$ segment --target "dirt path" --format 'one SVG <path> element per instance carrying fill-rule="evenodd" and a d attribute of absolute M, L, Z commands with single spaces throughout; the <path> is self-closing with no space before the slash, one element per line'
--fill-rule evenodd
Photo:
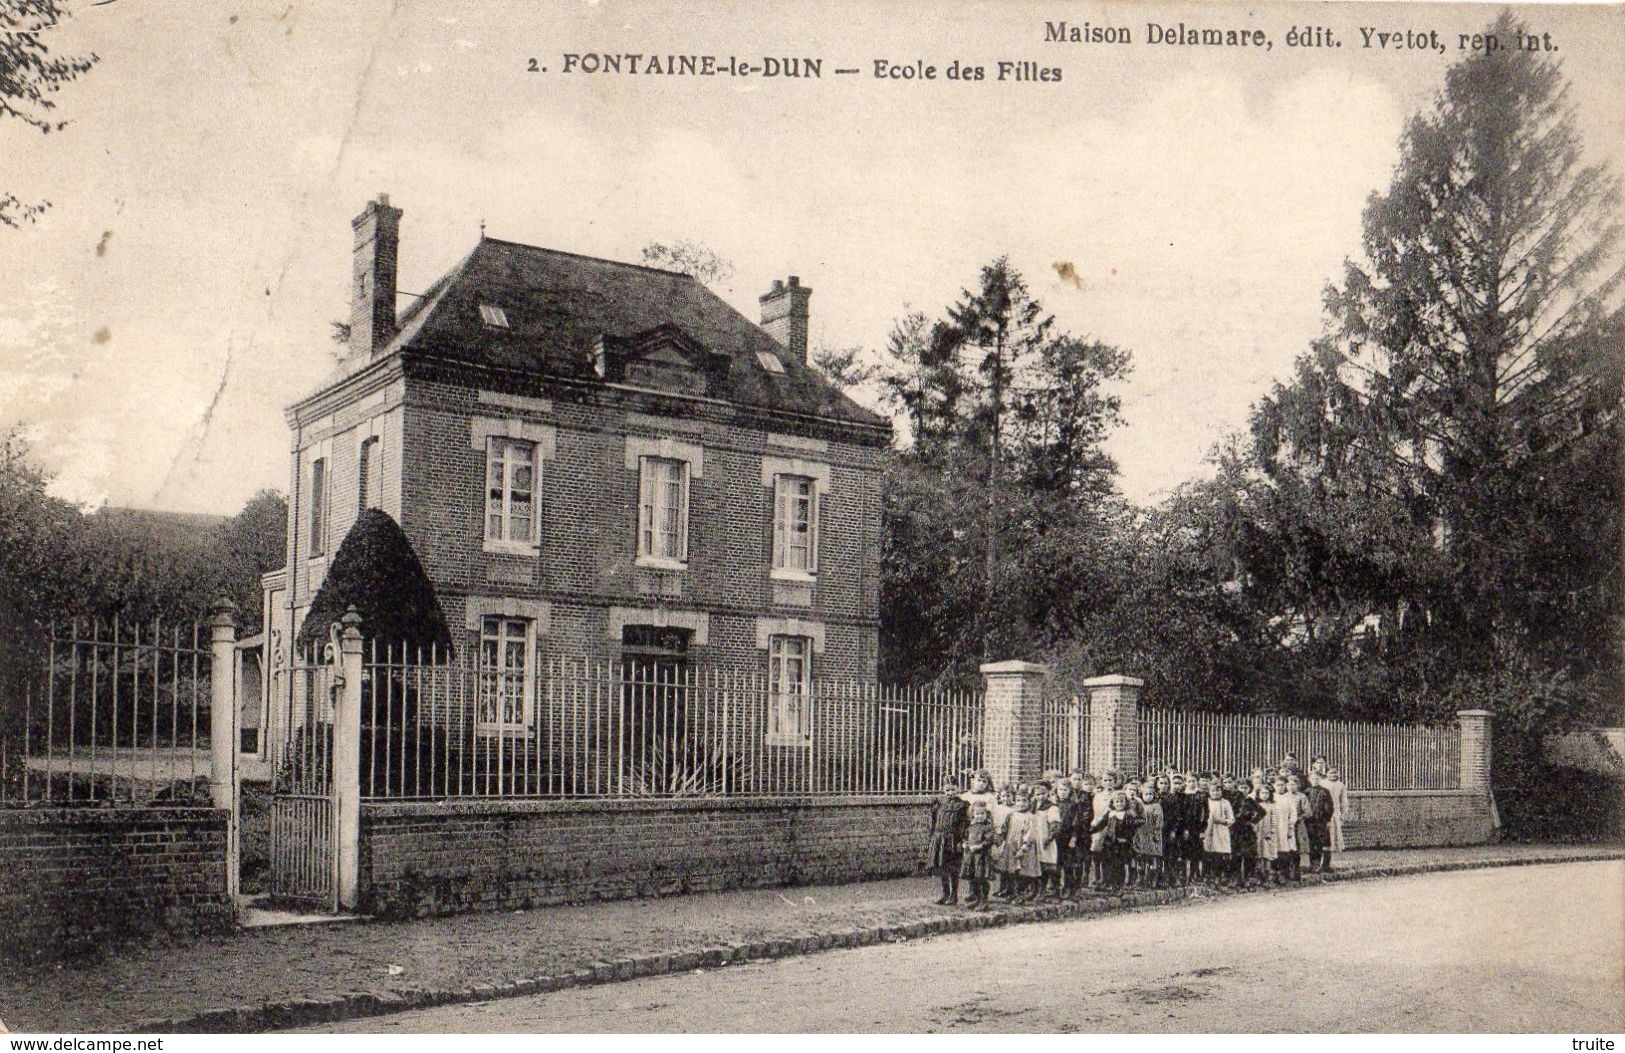
<path fill-rule="evenodd" d="M 770 1031 L 775 1032 L 951 1031 L 1130 1032 L 1618 1032 L 1625 1029 L 1625 862 L 1604 862 L 1459 872 L 1233 898 L 1196 906 L 894 944 L 365 1020 L 323 1030 L 378 1032 Z"/>

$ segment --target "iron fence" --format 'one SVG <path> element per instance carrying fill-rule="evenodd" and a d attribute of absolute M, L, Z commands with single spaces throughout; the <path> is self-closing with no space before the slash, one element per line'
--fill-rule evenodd
<path fill-rule="evenodd" d="M 430 650 L 407 657 L 397 650 L 372 648 L 365 659 L 361 699 L 362 796 L 370 799 L 555 798 L 809 797 L 928 794 L 981 765 L 982 697 L 971 693 L 931 692 L 848 681 L 815 680 L 803 685 L 772 684 L 756 671 L 690 668 L 682 664 L 628 663 L 551 656 L 520 667 L 496 667 Z"/>
<path fill-rule="evenodd" d="M 1067 773 L 1087 767 L 1089 756 L 1089 703 L 1087 698 L 1076 696 L 1047 696 L 1042 700 L 1040 732 L 1040 756 L 1043 769 Z"/>
<path fill-rule="evenodd" d="M 1454 789 L 1460 785 L 1460 734 L 1454 726 L 1421 726 L 1304 719 L 1277 715 L 1253 715 L 1142 708 L 1137 723 L 1141 770 L 1160 770 L 1166 763 L 1179 767 L 1247 773 L 1251 768 L 1276 764 L 1289 750 L 1297 754 L 1306 769 L 1312 757 L 1325 756 L 1351 789 Z"/>
<path fill-rule="evenodd" d="M 0 805 L 209 806 L 206 783 L 210 773 L 210 651 L 206 629 L 194 622 L 168 626 L 116 619 L 74 619 L 51 626 L 40 669 L 17 679 L 19 685 L 0 699 Z"/>

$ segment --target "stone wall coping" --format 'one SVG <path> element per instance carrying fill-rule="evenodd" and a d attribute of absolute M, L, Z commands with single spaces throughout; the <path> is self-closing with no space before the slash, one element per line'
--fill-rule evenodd
<path fill-rule="evenodd" d="M 1447 788 L 1445 789 L 1348 789 L 1348 794 L 1352 797 L 1385 797 L 1406 798 L 1429 797 L 1468 797 L 1475 798 L 1482 797 L 1487 793 L 1487 789 L 1471 789 Z"/>
<path fill-rule="evenodd" d="M 420 818 L 440 816 L 609 812 L 806 809 L 811 808 L 846 808 L 870 806 L 917 807 L 931 803 L 936 795 L 900 796 L 856 796 L 736 798 L 630 799 L 492 799 L 472 798 L 432 801 L 364 801 L 361 806 L 365 818 Z M 1484 790 L 1450 788 L 1446 789 L 1349 789 L 1349 796 L 1371 798 L 1482 797 Z M 199 810 L 187 810 L 184 814 L 195 817 Z M 105 816 L 109 810 L 99 810 Z"/>
<path fill-rule="evenodd" d="M 226 824 L 228 810 L 209 807 L 47 807 L 0 808 L 0 827 L 39 826 L 125 826 L 158 823 L 192 823 L 200 825 Z"/>
<path fill-rule="evenodd" d="M 979 665 L 979 672 L 988 675 L 1007 675 L 1016 674 L 1047 675 L 1049 668 L 1046 664 L 1016 660 L 998 661 Z"/>
<path fill-rule="evenodd" d="M 363 819 L 445 817 L 476 815 L 617 812 L 808 809 L 862 807 L 866 806 L 919 807 L 931 803 L 936 795 L 798 797 L 658 799 L 654 798 L 541 800 L 471 798 L 433 801 L 362 801 Z"/>
<path fill-rule="evenodd" d="M 1089 678 L 1083 681 L 1083 687 L 1143 687 L 1144 680 L 1136 677 L 1117 674 L 1113 674 Z"/>
<path fill-rule="evenodd" d="M 1481 709 L 1471 709 L 1467 710 L 1460 710 L 1455 713 L 1458 718 L 1465 717 L 1482 718 L 1487 719 L 1493 716 L 1492 711 Z"/>

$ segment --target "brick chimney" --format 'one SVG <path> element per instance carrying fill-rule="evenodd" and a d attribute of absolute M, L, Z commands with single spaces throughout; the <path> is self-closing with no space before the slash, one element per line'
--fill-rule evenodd
<path fill-rule="evenodd" d="M 802 286 L 797 276 L 791 275 L 786 283 L 775 279 L 769 292 L 760 297 L 761 328 L 783 346 L 798 360 L 805 363 L 808 357 L 808 329 L 810 289 Z"/>
<path fill-rule="evenodd" d="M 396 332 L 395 306 L 401 210 L 390 206 L 387 194 L 380 193 L 375 201 L 369 201 L 361 213 L 351 221 L 354 234 L 353 276 L 349 347 L 352 354 L 370 354 L 386 345 Z"/>

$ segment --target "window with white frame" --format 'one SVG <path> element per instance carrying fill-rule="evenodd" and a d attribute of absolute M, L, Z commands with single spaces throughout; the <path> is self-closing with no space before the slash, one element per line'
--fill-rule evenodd
<path fill-rule="evenodd" d="M 527 548 L 535 543 L 538 462 L 535 442 L 491 436 L 487 441 L 485 538 L 487 542 L 506 544 Z"/>
<path fill-rule="evenodd" d="M 365 438 L 361 444 L 358 457 L 359 471 L 358 483 L 359 511 L 381 507 L 382 475 L 380 461 L 380 443 L 378 435 Z"/>
<path fill-rule="evenodd" d="M 327 549 L 328 519 L 328 475 L 326 458 L 316 458 L 311 464 L 309 506 L 309 522 L 310 556 L 324 555 Z"/>
<path fill-rule="evenodd" d="M 663 457 L 641 457 L 640 462 L 640 491 L 638 537 L 638 554 L 641 559 L 669 565 L 686 564 L 688 541 L 687 536 L 689 475 L 687 461 Z"/>
<path fill-rule="evenodd" d="M 768 742 L 777 745 L 803 745 L 811 742 L 811 718 L 810 709 L 812 640 L 806 636 L 773 635 L 769 642 L 769 688 L 772 702 L 769 715 Z"/>
<path fill-rule="evenodd" d="M 531 623 L 528 619 L 486 615 L 482 620 L 476 706 L 476 726 L 487 732 L 522 731 L 530 725 L 532 689 L 530 653 L 531 641 Z"/>
<path fill-rule="evenodd" d="M 817 480 L 807 476 L 781 474 L 774 476 L 773 569 L 797 575 L 816 574 L 818 562 L 818 499 Z"/>

